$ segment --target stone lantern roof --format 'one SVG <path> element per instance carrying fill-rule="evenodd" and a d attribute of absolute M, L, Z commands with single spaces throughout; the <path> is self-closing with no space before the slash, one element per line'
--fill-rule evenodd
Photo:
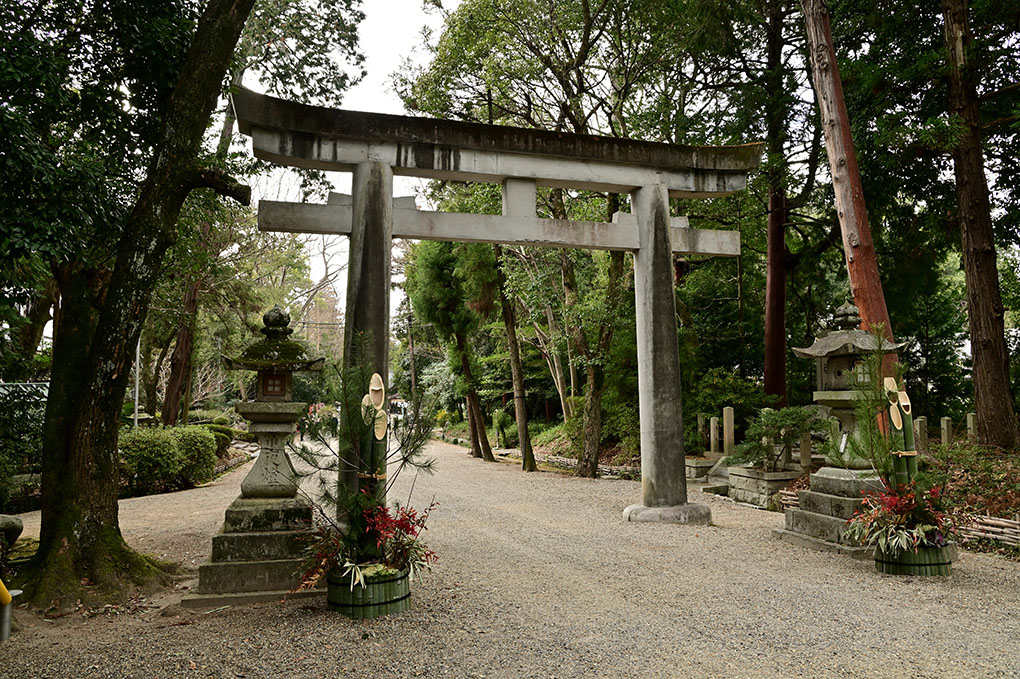
<path fill-rule="evenodd" d="M 873 334 L 859 328 L 861 320 L 856 306 L 846 302 L 836 310 L 833 321 L 833 325 L 835 329 L 817 338 L 810 347 L 791 349 L 797 357 L 815 359 L 846 355 L 858 355 L 878 351 L 889 353 L 900 349 L 906 343 L 894 343 L 882 337 L 879 344 Z"/>
<path fill-rule="evenodd" d="M 277 305 L 263 315 L 264 327 L 260 330 L 266 337 L 252 344 L 237 358 L 222 357 L 227 370 L 244 370 L 269 371 L 278 373 L 302 371 L 321 371 L 325 358 L 314 358 L 310 356 L 304 343 L 287 338 L 293 333 L 293 329 L 289 327 L 290 315 Z"/>

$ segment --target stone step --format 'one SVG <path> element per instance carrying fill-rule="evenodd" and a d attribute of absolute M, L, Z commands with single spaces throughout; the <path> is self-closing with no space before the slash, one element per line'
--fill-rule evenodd
<path fill-rule="evenodd" d="M 785 524 L 786 530 L 835 543 L 854 545 L 850 540 L 844 537 L 845 520 L 840 518 L 816 513 L 797 508 L 790 508 L 785 511 Z"/>
<path fill-rule="evenodd" d="M 857 499 L 861 498 L 863 493 L 867 491 L 881 492 L 884 488 L 881 479 L 875 472 L 851 470 L 829 467 L 824 467 L 810 476 L 810 490 L 817 492 L 832 495 Z"/>
<path fill-rule="evenodd" d="M 300 584 L 302 571 L 301 558 L 271 560 L 215 563 L 207 561 L 199 566 L 199 594 L 217 594 L 247 592 L 266 592 L 292 589 Z"/>
<path fill-rule="evenodd" d="M 835 543 L 783 529 L 773 529 L 773 535 L 790 544 L 817 550 L 837 553 L 863 560 L 872 559 L 873 548 L 865 546 L 852 546 Z"/>
<path fill-rule="evenodd" d="M 798 490 L 799 508 L 806 511 L 838 518 L 845 520 L 850 518 L 861 505 L 861 499 L 846 497 L 808 490 Z"/>
<path fill-rule="evenodd" d="M 291 531 L 305 529 L 311 526 L 312 516 L 312 508 L 308 501 L 303 498 L 250 498 L 238 497 L 226 510 L 222 533 L 244 533 L 264 531 Z"/>
<path fill-rule="evenodd" d="M 217 563 L 243 561 L 258 561 L 300 558 L 309 542 L 316 534 L 311 530 L 295 530 L 289 531 L 230 533 L 221 533 L 213 536 L 211 561 Z"/>
<path fill-rule="evenodd" d="M 282 590 L 258 592 L 219 593 L 213 594 L 188 593 L 182 598 L 181 605 L 186 608 L 208 608 L 239 605 L 269 601 L 281 602 L 286 600 L 325 597 L 324 587 L 293 592 Z"/>

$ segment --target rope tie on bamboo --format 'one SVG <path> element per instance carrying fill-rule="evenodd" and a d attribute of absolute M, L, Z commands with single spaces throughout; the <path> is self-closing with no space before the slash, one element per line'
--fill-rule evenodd
<path fill-rule="evenodd" d="M 363 479 L 386 480 L 387 476 L 385 473 L 381 474 L 374 474 L 364 473 L 358 472 L 358 479 Z"/>

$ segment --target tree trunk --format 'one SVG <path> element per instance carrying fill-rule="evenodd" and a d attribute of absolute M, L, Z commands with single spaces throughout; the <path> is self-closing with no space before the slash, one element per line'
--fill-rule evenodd
<path fill-rule="evenodd" d="M 155 415 L 160 410 L 158 396 L 159 376 L 174 338 L 172 335 L 165 338 L 161 338 L 162 344 L 159 348 L 159 353 L 155 361 L 151 362 L 151 346 L 147 357 L 143 333 L 142 354 L 145 368 L 142 372 L 146 403 L 146 412 L 151 415 Z"/>
<path fill-rule="evenodd" d="M 457 334 L 455 339 L 457 351 L 465 380 L 467 384 L 467 404 L 469 411 L 469 425 L 477 434 L 477 442 L 481 457 L 487 461 L 495 461 L 487 436 L 486 421 L 482 413 L 473 375 L 470 365 L 470 359 L 467 347 L 466 338 L 461 334 Z M 473 438 L 473 455 L 475 453 Z"/>
<path fill-rule="evenodd" d="M 768 187 L 767 250 L 764 339 L 764 390 L 766 394 L 778 397 L 780 407 L 787 404 L 786 374 L 786 340 L 785 317 L 787 271 L 785 259 L 786 250 L 785 235 L 787 211 L 784 183 L 785 165 L 784 149 L 789 95 L 783 83 L 783 3 L 774 1 L 769 5 L 765 83 L 766 95 L 766 138 L 768 158 Z"/>
<path fill-rule="evenodd" d="M 767 229 L 767 267 L 765 301 L 764 354 L 764 392 L 779 397 L 779 406 L 785 406 L 787 401 L 786 384 L 786 340 L 785 315 L 787 270 L 784 260 L 785 248 L 785 227 L 786 217 L 785 194 L 781 186 L 769 188 L 769 207 Z"/>
<path fill-rule="evenodd" d="M 465 402 L 469 427 L 469 436 L 471 447 L 471 454 L 473 457 L 480 458 L 482 457 L 478 433 L 479 427 L 475 418 L 475 411 L 471 404 L 470 394 L 465 396 Z"/>
<path fill-rule="evenodd" d="M 815 93 L 821 117 L 841 230 L 851 290 L 865 330 L 882 323 L 887 339 L 893 340 L 893 335 L 878 268 L 850 126 L 832 40 L 826 0 L 802 0 Z M 896 354 L 888 354 L 883 368 L 887 375 L 896 361 Z"/>
<path fill-rule="evenodd" d="M 583 416 L 583 448 L 576 475 L 594 478 L 598 473 L 598 462 L 601 450 L 602 426 L 602 398 L 604 390 L 604 366 L 602 359 L 610 350 L 616 326 L 615 322 L 611 321 L 600 326 L 594 347 L 588 344 L 578 328 L 578 344 L 586 350 L 586 385 Z M 605 301 L 608 318 L 615 319 L 620 302 L 624 263 L 624 252 L 610 252 L 610 259 Z"/>
<path fill-rule="evenodd" d="M 583 410 L 583 446 L 576 473 L 577 476 L 592 478 L 598 477 L 598 466 L 601 447 L 602 425 L 602 397 L 604 390 L 604 370 L 601 364 L 589 363 L 585 367 L 586 381 Z"/>
<path fill-rule="evenodd" d="M 502 247 L 494 244 L 493 249 L 497 265 L 497 286 L 500 297 L 501 311 L 507 338 L 513 388 L 515 417 L 523 471 L 538 471 L 532 448 L 527 426 L 526 396 L 523 369 L 516 327 L 516 311 L 514 303 L 506 293 L 506 278 L 503 268 Z"/>
<path fill-rule="evenodd" d="M 967 51 L 972 45 L 967 0 L 942 0 L 950 76 L 949 103 L 950 113 L 962 122 L 963 134 L 953 152 L 954 166 L 966 286 L 973 367 L 973 379 L 979 443 L 1013 451 L 1020 445 L 1020 439 L 1010 391 L 1008 350 L 1004 338 L 1004 309 L 1001 298 L 987 183 L 984 173 L 976 77 L 967 62 Z"/>
<path fill-rule="evenodd" d="M 71 275 L 60 291 L 75 298 L 62 303 L 60 346 L 54 345 L 56 374 L 51 382 L 44 436 L 45 450 L 40 546 L 33 563 L 30 597 L 35 606 L 71 609 L 79 598 L 124 596 L 126 586 L 151 580 L 158 574 L 152 563 L 126 546 L 119 529 L 117 507 L 119 484 L 117 444 L 121 406 L 130 376 L 134 351 L 166 251 L 175 241 L 177 220 L 185 198 L 193 187 L 211 186 L 246 203 L 251 193 L 231 179 L 197 165 L 202 140 L 234 47 L 254 0 L 210 0 L 198 23 L 176 85 L 167 102 L 160 138 L 135 204 L 117 244 L 115 262 L 108 284 L 77 287 L 81 276 Z M 83 589 L 92 582 L 96 589 Z"/>
<path fill-rule="evenodd" d="M 561 404 L 564 421 L 573 415 L 573 409 L 567 390 L 566 377 L 563 370 L 562 358 L 556 344 L 556 338 L 560 335 L 560 330 L 554 314 L 551 308 L 547 307 L 546 313 L 547 324 L 549 329 L 549 340 L 547 344 L 546 358 Z"/>
<path fill-rule="evenodd" d="M 170 373 L 167 382 L 162 411 L 162 423 L 167 426 L 177 425 L 181 404 L 181 399 L 186 380 L 190 372 L 194 328 L 198 302 L 198 293 L 201 287 L 201 281 L 195 281 L 187 290 L 182 306 L 182 317 L 178 329 L 174 351 L 171 356 Z"/>

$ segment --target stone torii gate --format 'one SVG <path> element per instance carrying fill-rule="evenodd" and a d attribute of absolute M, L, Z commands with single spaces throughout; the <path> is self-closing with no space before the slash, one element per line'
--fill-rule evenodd
<path fill-rule="evenodd" d="M 350 235 L 350 253 L 345 322 L 345 352 L 357 332 L 372 337 L 372 362 L 379 375 L 388 375 L 389 299 L 391 243 L 393 237 L 633 251 L 634 255 L 642 489 L 642 501 L 623 510 L 627 520 L 706 524 L 711 520 L 708 506 L 687 503 L 672 253 L 727 256 L 739 255 L 739 232 L 690 229 L 686 217 L 670 218 L 669 197 L 704 198 L 727 195 L 745 188 L 747 174 L 760 163 L 762 144 L 722 147 L 694 147 L 508 127 L 330 109 L 282 100 L 242 89 L 231 97 L 241 133 L 251 137 L 256 158 L 294 167 L 353 172 L 352 196 L 333 194 L 325 205 L 259 201 L 258 218 L 262 230 Z M 393 198 L 393 175 L 502 184 L 503 215 L 456 214 L 416 210 L 413 198 Z M 544 186 L 631 194 L 633 214 L 617 213 L 612 223 L 543 219 L 536 216 L 536 186 Z"/>

